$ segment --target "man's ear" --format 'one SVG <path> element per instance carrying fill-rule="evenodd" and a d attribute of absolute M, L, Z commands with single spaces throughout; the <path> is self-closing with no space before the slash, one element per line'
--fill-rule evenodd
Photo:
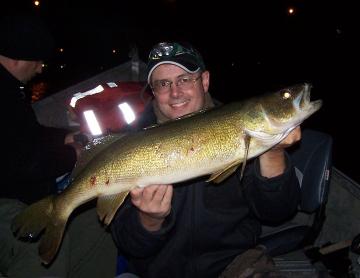
<path fill-rule="evenodd" d="M 202 84 L 205 92 L 208 92 L 210 81 L 210 72 L 208 71 L 204 71 L 204 73 L 203 71 L 201 75 L 202 77 Z"/>

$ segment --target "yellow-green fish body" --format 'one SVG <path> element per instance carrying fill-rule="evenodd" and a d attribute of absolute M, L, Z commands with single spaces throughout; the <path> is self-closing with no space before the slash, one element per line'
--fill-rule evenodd
<path fill-rule="evenodd" d="M 44 263 L 50 263 L 58 250 L 68 217 L 76 207 L 95 198 L 98 198 L 97 208 L 99 216 L 106 224 L 110 223 L 115 213 L 130 190 L 136 187 L 143 187 L 154 184 L 171 184 L 201 176 L 210 175 L 209 180 L 219 182 L 235 171 L 240 164 L 250 158 L 256 157 L 280 142 L 292 130 L 321 107 L 321 101 L 310 102 L 310 85 L 304 84 L 284 89 L 274 93 L 252 98 L 238 103 L 232 103 L 208 110 L 185 116 L 175 120 L 109 141 L 98 147 L 101 151 L 92 155 L 90 161 L 74 170 L 71 185 L 59 195 L 48 197 L 31 206 L 15 219 L 13 229 L 19 236 L 36 235 L 46 228 L 40 244 L 40 255 Z"/>

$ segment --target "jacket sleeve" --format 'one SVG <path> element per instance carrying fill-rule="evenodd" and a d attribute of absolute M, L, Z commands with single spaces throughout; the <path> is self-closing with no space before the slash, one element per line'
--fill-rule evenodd
<path fill-rule="evenodd" d="M 75 164 L 77 158 L 75 149 L 71 146 L 63 144 L 66 134 L 70 131 L 59 128 L 47 127 L 39 124 L 33 111 L 30 106 L 20 103 L 15 106 L 11 124 L 8 129 L 8 145 L 9 149 L 7 150 L 10 174 L 15 177 L 30 181 L 35 181 L 39 179 L 53 179 L 71 171 Z"/>
<path fill-rule="evenodd" d="M 275 224 L 284 221 L 295 213 L 300 200 L 300 186 L 295 171 L 294 167 L 291 162 L 290 158 L 286 153 L 286 168 L 283 174 L 272 178 L 268 178 L 261 176 L 260 171 L 259 161 L 257 158 L 250 166 L 245 176 L 244 174 L 243 186 L 244 194 L 249 204 L 251 210 L 255 215 L 258 218 L 265 223 L 270 223 Z"/>
<path fill-rule="evenodd" d="M 167 217 L 160 230 L 155 232 L 150 232 L 144 229 L 139 219 L 137 208 L 132 205 L 129 197 L 121 208 L 120 208 L 111 224 L 111 230 L 114 240 L 118 247 L 123 253 L 137 258 L 148 257 L 158 252 L 168 240 L 171 230 L 174 226 L 175 222 L 175 218 L 173 210 Z"/>

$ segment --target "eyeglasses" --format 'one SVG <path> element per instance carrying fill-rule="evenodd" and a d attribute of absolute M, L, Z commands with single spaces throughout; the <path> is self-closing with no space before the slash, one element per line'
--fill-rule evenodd
<path fill-rule="evenodd" d="M 163 80 L 156 80 L 151 86 L 155 94 L 162 95 L 168 93 L 171 89 L 171 85 L 174 83 L 177 87 L 183 90 L 187 90 L 192 89 L 196 81 L 200 79 L 203 76 L 199 75 L 198 77 L 194 78 L 190 76 L 183 76 L 178 79 L 174 82 L 175 81 Z"/>
<path fill-rule="evenodd" d="M 173 57 L 178 55 L 187 54 L 197 57 L 197 55 L 195 51 L 191 48 L 187 48 L 177 43 L 172 43 L 162 42 L 157 45 L 157 46 L 153 48 L 149 55 L 149 60 L 158 60 L 165 56 Z"/>

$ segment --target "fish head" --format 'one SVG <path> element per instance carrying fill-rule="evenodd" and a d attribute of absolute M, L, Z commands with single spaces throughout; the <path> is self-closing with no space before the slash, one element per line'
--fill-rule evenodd
<path fill-rule="evenodd" d="M 306 119 L 321 108 L 322 104 L 322 100 L 311 101 L 310 98 L 311 85 L 307 83 L 304 83 L 285 88 L 273 93 L 266 95 L 262 98 L 260 98 L 260 107 L 267 123 L 267 127 L 269 128 L 269 133 L 282 133 L 290 129 L 291 130 L 302 123 Z"/>
<path fill-rule="evenodd" d="M 310 98 L 311 84 L 305 83 L 288 87 L 275 92 L 260 96 L 255 101 L 255 106 L 252 104 L 255 109 L 253 109 L 252 116 L 257 115 L 253 119 L 253 121 L 247 121 L 252 124 L 245 128 L 247 134 L 269 144 L 273 144 L 285 138 L 289 133 L 306 119 L 321 108 L 322 104 L 322 100 L 311 101 Z"/>

